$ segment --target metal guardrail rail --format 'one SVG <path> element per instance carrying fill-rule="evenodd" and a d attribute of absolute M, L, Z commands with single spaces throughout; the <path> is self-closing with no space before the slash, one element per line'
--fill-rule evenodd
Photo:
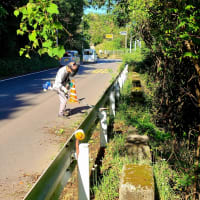
<path fill-rule="evenodd" d="M 36 182 L 31 189 L 24 198 L 24 200 L 54 200 L 58 199 L 60 194 L 65 186 L 71 175 L 77 163 L 75 156 L 75 137 L 73 133 L 66 142 L 63 147 L 57 155 L 56 157 L 50 164 Z M 107 89 L 101 98 L 81 124 L 78 129 L 83 129 L 85 133 L 86 137 L 82 142 L 88 142 L 91 136 L 89 132 L 91 128 L 98 119 L 99 109 L 103 107 L 108 101 L 113 90 L 116 98 L 119 98 L 120 89 L 123 85 L 126 79 L 128 71 L 128 65 L 126 65 L 124 69 L 117 77 Z"/>

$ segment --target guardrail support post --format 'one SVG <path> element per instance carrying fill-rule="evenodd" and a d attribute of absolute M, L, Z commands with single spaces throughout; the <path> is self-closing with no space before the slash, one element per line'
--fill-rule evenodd
<path fill-rule="evenodd" d="M 128 66 L 127 63 L 124 69 L 119 77 L 118 81 L 119 83 L 120 89 L 123 87 L 124 83 L 127 78 L 128 72 Z"/>
<path fill-rule="evenodd" d="M 100 108 L 99 110 L 100 124 L 101 129 L 100 138 L 100 147 L 106 147 L 107 141 L 108 143 L 107 128 L 107 115 L 106 110 L 108 109 L 104 108 Z"/>
<path fill-rule="evenodd" d="M 119 101 L 120 95 L 120 90 L 119 83 L 120 82 L 116 81 L 114 86 L 115 88 L 115 94 L 117 102 Z"/>
<path fill-rule="evenodd" d="M 90 194 L 89 177 L 89 147 L 88 143 L 83 143 L 79 145 L 78 165 L 78 199 L 81 200 L 90 200 Z"/>
<path fill-rule="evenodd" d="M 124 86 L 125 78 L 125 69 L 122 74 L 122 88 Z"/>
<path fill-rule="evenodd" d="M 123 78 L 122 79 L 122 88 L 124 84 L 126 79 L 126 70 L 125 68 L 122 74 Z"/>
<path fill-rule="evenodd" d="M 123 74 L 121 74 L 118 79 L 118 81 L 120 89 L 122 89 L 123 82 L 122 75 Z"/>
<path fill-rule="evenodd" d="M 124 72 L 125 74 L 125 81 L 126 81 L 128 74 L 128 64 L 126 64 Z"/>
<path fill-rule="evenodd" d="M 113 117 L 115 117 L 115 92 L 113 89 L 110 93 L 109 100 L 110 98 L 110 115 Z"/>

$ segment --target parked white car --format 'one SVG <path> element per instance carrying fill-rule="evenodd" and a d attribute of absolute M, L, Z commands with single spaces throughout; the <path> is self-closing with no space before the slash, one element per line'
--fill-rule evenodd
<path fill-rule="evenodd" d="M 79 65 L 80 65 L 80 57 L 78 53 L 78 51 L 74 50 L 67 50 L 63 56 L 60 61 L 60 65 L 62 66 L 66 65 L 70 62 L 74 61 L 75 62 Z"/>
<path fill-rule="evenodd" d="M 95 50 L 93 49 L 84 49 L 83 52 L 83 63 L 91 62 L 96 63 L 98 59 L 98 57 Z"/>

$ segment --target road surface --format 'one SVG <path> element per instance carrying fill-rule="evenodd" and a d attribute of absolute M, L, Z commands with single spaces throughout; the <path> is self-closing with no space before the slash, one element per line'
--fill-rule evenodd
<path fill-rule="evenodd" d="M 43 92 L 42 88 L 42 84 L 48 80 L 53 81 L 55 77 L 57 69 L 53 69 L 7 80 L 0 81 L 0 200 L 21 200 L 30 189 L 32 185 L 57 154 L 61 145 L 65 142 L 63 137 L 61 137 L 57 134 L 51 134 L 59 130 L 71 127 L 77 128 L 84 116 L 83 113 L 89 111 L 92 105 L 95 105 L 104 92 L 110 84 L 110 81 L 114 73 L 116 73 L 120 63 L 118 60 L 101 60 L 95 64 L 86 64 L 81 66 L 79 72 L 74 78 L 78 99 L 81 99 L 80 104 L 70 104 L 69 106 L 72 110 L 72 115 L 67 119 L 57 118 L 59 103 L 58 95 L 53 91 Z"/>

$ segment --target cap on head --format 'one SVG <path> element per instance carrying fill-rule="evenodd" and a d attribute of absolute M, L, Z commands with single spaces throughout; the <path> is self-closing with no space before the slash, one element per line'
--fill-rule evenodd
<path fill-rule="evenodd" d="M 75 75 L 78 71 L 79 67 L 80 66 L 75 63 L 77 62 L 70 62 L 68 65 L 68 66 L 71 70 L 72 71 L 71 76 L 75 76 Z"/>

